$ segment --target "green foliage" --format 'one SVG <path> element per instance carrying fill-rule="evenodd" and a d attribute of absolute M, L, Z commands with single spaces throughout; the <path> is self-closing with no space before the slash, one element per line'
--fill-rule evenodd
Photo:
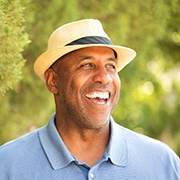
<path fill-rule="evenodd" d="M 179 29 L 180 21 L 179 0 L 165 1 L 167 0 L 158 1 L 152 0 L 146 1 L 131 0 L 127 1 L 123 0 L 91 0 L 87 1 L 81 0 L 70 0 L 67 2 L 60 0 L 42 1 L 30 0 L 22 1 L 23 7 L 26 7 L 25 16 L 26 29 L 32 42 L 25 50 L 23 54 L 27 61 L 23 69 L 23 78 L 16 88 L 8 93 L 0 103 L 0 106 L 5 108 L 0 110 L 1 117 L 0 124 L 3 128 L 0 133 L 0 143 L 3 143 L 37 127 L 41 126 L 46 123 L 50 116 L 54 111 L 54 104 L 52 96 L 46 89 L 45 85 L 35 74 L 33 70 L 33 64 L 35 60 L 40 54 L 46 50 L 48 38 L 54 29 L 67 22 L 84 18 L 97 18 L 101 21 L 108 35 L 111 37 L 114 44 L 123 45 L 131 47 L 137 51 L 137 58 L 119 73 L 122 84 L 120 100 L 113 114 L 115 120 L 120 124 L 131 129 L 161 140 L 169 144 L 180 156 L 180 135 L 179 131 L 180 123 L 180 61 L 180 27 Z"/>
<path fill-rule="evenodd" d="M 27 33 L 25 33 L 24 27 L 22 23 L 24 22 L 23 13 L 24 8 L 21 5 L 19 0 L 10 1 L 6 0 L 2 0 L 0 3 L 0 22 L 1 26 L 0 31 L 0 80 L 1 82 L 0 87 L 0 91 L 1 95 L 5 93 L 8 89 L 13 87 L 21 78 L 21 70 L 24 65 L 25 60 L 24 59 L 21 54 L 25 45 L 29 43 Z"/>

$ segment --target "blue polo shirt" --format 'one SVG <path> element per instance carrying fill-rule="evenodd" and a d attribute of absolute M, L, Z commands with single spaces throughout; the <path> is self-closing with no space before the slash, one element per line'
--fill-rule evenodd
<path fill-rule="evenodd" d="M 6 144 L 0 147 L 0 180 L 88 180 L 86 179 L 95 180 L 170 180 L 180 180 L 180 162 L 179 158 L 168 146 L 163 143 L 127 129 L 119 125 L 111 118 L 110 123 L 111 130 L 110 141 L 104 156 L 92 167 L 90 167 L 86 164 L 73 157 L 66 147 L 58 133 L 54 123 L 55 115 L 53 115 L 47 125 L 39 129 Z"/>

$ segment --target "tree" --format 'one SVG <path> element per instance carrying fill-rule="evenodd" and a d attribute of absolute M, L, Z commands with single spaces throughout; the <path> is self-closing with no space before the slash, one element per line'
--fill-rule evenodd
<path fill-rule="evenodd" d="M 23 24 L 24 20 L 23 13 L 24 8 L 21 5 L 19 0 L 10 1 L 6 0 L 2 0 L 0 3 L 0 20 L 1 24 L 0 33 L 0 82 L 1 80 L 0 89 L 0 93 L 4 95 L 6 91 L 10 88 L 12 89 L 15 84 L 21 79 L 22 67 L 24 66 L 25 60 L 22 56 L 22 52 L 25 45 L 29 43 L 28 36 L 26 32 L 25 31 Z"/>

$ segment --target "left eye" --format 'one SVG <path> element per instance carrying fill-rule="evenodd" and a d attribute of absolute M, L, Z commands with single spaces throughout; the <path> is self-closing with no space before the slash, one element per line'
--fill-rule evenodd
<path fill-rule="evenodd" d="M 89 63 L 85 63 L 87 64 L 82 64 L 81 67 L 82 68 L 88 69 L 93 67 L 93 64 Z"/>
<path fill-rule="evenodd" d="M 106 67 L 108 69 L 116 70 L 116 66 L 112 64 L 107 64 Z"/>
<path fill-rule="evenodd" d="M 85 67 L 92 67 L 92 64 L 88 63 L 83 65 Z"/>

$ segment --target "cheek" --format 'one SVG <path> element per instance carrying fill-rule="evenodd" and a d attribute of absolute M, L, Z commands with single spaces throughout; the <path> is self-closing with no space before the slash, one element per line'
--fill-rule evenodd
<path fill-rule="evenodd" d="M 115 79 L 114 80 L 115 89 L 116 95 L 117 99 L 116 97 L 117 101 L 119 100 L 121 85 L 121 81 L 118 75 L 117 75 Z"/>
<path fill-rule="evenodd" d="M 88 80 L 90 76 L 88 75 L 90 74 L 85 75 L 87 74 L 79 73 L 73 73 L 75 74 L 71 75 L 71 84 L 73 88 L 80 89 L 87 83 L 90 81 Z"/>
<path fill-rule="evenodd" d="M 74 75 L 70 75 L 69 77 L 64 79 L 63 81 L 62 79 L 62 87 L 65 89 L 66 93 L 67 94 L 69 95 L 67 96 L 71 96 L 75 98 L 76 98 L 80 95 L 77 94 L 80 92 L 86 81 L 86 78 L 81 76 Z"/>
<path fill-rule="evenodd" d="M 83 82 L 82 83 L 82 78 L 74 78 L 70 80 L 68 84 L 68 88 L 70 88 L 70 90 L 75 91 L 79 90 L 82 86 Z"/>
<path fill-rule="evenodd" d="M 114 83 L 117 91 L 120 91 L 121 85 L 121 81 L 119 75 L 118 77 L 118 73 L 114 78 Z"/>

